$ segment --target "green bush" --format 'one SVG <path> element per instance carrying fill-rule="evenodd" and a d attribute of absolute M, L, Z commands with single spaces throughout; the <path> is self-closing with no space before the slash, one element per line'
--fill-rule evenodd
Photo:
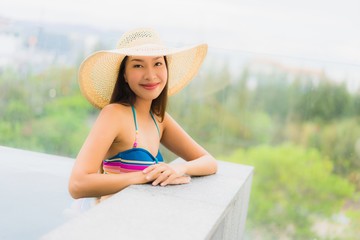
<path fill-rule="evenodd" d="M 285 235 L 291 239 L 306 238 L 316 237 L 315 233 L 311 231 L 314 217 L 326 218 L 340 211 L 345 199 L 350 197 L 354 191 L 354 187 L 348 182 L 332 173 L 332 164 L 330 160 L 324 157 L 316 149 L 306 149 L 288 144 L 276 147 L 260 146 L 246 150 L 240 149 L 236 150 L 232 155 L 222 158 L 228 161 L 255 166 L 249 210 L 249 216 L 248 218 L 250 234 L 253 238 L 258 231 L 263 231 L 262 236 L 266 236 L 270 239 L 275 239 L 281 235 Z"/>

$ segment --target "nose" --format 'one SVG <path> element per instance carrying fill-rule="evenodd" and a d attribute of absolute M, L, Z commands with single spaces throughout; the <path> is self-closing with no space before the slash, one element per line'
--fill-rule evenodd
<path fill-rule="evenodd" d="M 152 67 L 148 67 L 147 69 L 146 67 L 145 78 L 146 80 L 150 81 L 156 79 L 156 72 L 154 68 Z"/>

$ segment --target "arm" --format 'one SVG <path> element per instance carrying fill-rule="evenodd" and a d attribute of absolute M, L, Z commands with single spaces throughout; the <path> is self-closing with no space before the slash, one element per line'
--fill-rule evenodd
<path fill-rule="evenodd" d="M 70 177 L 69 186 L 69 192 L 73 198 L 94 197 L 106 195 L 115 193 L 123 189 L 132 184 L 138 184 L 147 182 L 143 173 L 139 172 L 120 174 L 99 174 L 98 171 L 111 145 L 119 132 L 122 131 L 121 127 L 126 126 L 125 121 L 127 119 L 121 116 L 121 111 L 116 111 L 117 106 L 113 106 L 109 105 L 102 110 L 81 149 L 77 157 Z"/>
<path fill-rule="evenodd" d="M 144 170 L 145 173 L 148 180 L 152 180 L 156 179 L 153 183 L 153 185 L 161 184 L 162 186 L 169 184 L 173 180 L 184 175 L 197 176 L 209 175 L 217 172 L 217 162 L 207 151 L 191 138 L 176 122 L 169 114 L 166 114 L 163 123 L 163 133 L 161 143 L 171 151 L 186 161 L 185 163 L 177 164 L 159 164 L 151 166 Z"/>

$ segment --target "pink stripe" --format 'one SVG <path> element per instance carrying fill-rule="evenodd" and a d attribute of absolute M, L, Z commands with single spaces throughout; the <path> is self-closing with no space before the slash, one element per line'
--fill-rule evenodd
<path fill-rule="evenodd" d="M 149 166 L 151 165 L 137 165 L 133 164 L 129 165 L 131 164 L 117 163 L 104 163 L 104 167 L 113 167 L 123 169 L 136 170 L 141 171 Z"/>
<path fill-rule="evenodd" d="M 103 167 L 105 171 L 112 172 L 122 173 L 133 172 L 140 171 L 138 170 L 124 169 L 124 168 L 109 166 L 111 167 L 107 166 L 105 166 Z"/>

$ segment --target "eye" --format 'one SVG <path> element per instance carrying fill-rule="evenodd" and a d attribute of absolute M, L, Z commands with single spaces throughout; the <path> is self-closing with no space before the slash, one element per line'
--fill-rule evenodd
<path fill-rule="evenodd" d="M 157 62 L 156 61 L 155 66 L 160 66 L 164 64 L 161 62 Z"/>
<path fill-rule="evenodd" d="M 143 66 L 139 64 L 135 64 L 134 66 L 133 64 L 133 68 L 141 68 Z"/>

